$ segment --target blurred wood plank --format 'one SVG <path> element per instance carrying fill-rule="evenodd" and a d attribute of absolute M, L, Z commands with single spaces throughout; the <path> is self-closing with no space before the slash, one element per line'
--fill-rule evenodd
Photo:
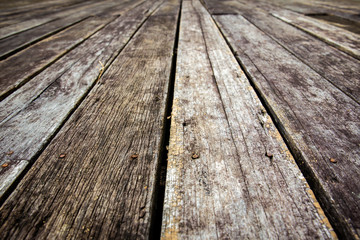
<path fill-rule="evenodd" d="M 231 6 L 233 10 L 245 17 L 249 21 L 256 26 L 298 58 L 317 72 L 346 94 L 359 103 L 360 99 L 360 68 L 360 62 L 352 57 L 335 48 L 331 47 L 326 43 L 274 17 L 271 13 L 279 10 L 279 8 L 266 2 L 258 3 L 246 2 Z"/>
<path fill-rule="evenodd" d="M 28 81 L 37 74 L 87 39 L 115 18 L 114 16 L 108 16 L 106 17 L 92 17 L 87 19 L 82 22 L 40 42 L 0 62 L 0 67 L 2 70 L 2 74 L 0 77 L 0 99 L 3 99 Z"/>
<path fill-rule="evenodd" d="M 207 11 L 203 8 L 200 1 L 183 1 L 180 31 L 171 128 L 162 234 L 162 239 L 301 239 L 332 239 L 331 227 L 311 192 L 279 133 L 257 97 L 249 82 Z"/>
<path fill-rule="evenodd" d="M 46 17 L 47 21 L 43 24 L 41 24 L 33 28 L 30 28 L 20 32 L 16 31 L 16 34 L 0 39 L 0 59 L 4 59 L 21 50 L 37 42 L 63 30 L 91 16 L 98 14 L 103 14 L 115 7 L 117 3 L 113 2 L 102 1 L 79 9 L 75 8 L 68 11 L 62 11 L 49 17 Z M 26 21 L 24 24 L 27 26 Z"/>
<path fill-rule="evenodd" d="M 299 14 L 285 10 L 281 10 L 273 13 L 272 14 L 283 21 L 288 23 L 318 38 L 348 54 L 360 60 L 360 44 L 359 35 L 342 29 L 315 19 L 309 17 L 303 16 Z"/>

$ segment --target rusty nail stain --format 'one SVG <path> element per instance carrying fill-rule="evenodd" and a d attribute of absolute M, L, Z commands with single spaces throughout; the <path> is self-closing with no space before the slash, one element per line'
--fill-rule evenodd
<path fill-rule="evenodd" d="M 3 165 L 2 163 L 2 168 L 5 168 L 9 166 L 9 164 L 8 163 L 4 163 Z"/>
<path fill-rule="evenodd" d="M 132 159 L 137 159 L 138 158 L 138 154 L 134 154 L 132 155 L 131 156 Z"/>
<path fill-rule="evenodd" d="M 335 163 L 337 163 L 337 160 L 333 158 L 330 158 L 330 162 Z"/>
<path fill-rule="evenodd" d="M 66 156 L 66 154 L 62 154 L 58 157 L 63 158 L 67 157 Z"/>
<path fill-rule="evenodd" d="M 9 151 L 9 152 L 5 154 L 10 155 L 11 155 L 15 152 L 13 151 Z"/>
<path fill-rule="evenodd" d="M 192 158 L 193 159 L 197 159 L 201 156 L 199 154 L 195 153 L 193 153 Z"/>

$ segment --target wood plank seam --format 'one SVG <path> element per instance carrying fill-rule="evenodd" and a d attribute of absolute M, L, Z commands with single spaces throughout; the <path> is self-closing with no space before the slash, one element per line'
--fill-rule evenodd
<path fill-rule="evenodd" d="M 89 16 L 84 18 L 83 18 L 76 21 L 70 24 L 63 27 L 57 29 L 49 33 L 43 35 L 29 42 L 23 44 L 19 46 L 12 50 L 8 51 L 4 53 L 0 56 L 0 60 L 4 60 L 8 58 L 8 57 L 21 51 L 32 45 L 36 44 L 36 43 L 41 41 L 64 30 L 73 26 L 91 17 Z"/>
<path fill-rule="evenodd" d="M 211 20 L 206 20 L 207 32 L 207 41 L 212 44 L 212 51 L 203 46 L 205 38 L 200 34 L 205 32 L 199 24 L 191 4 L 196 2 L 185 1 L 187 9 L 183 11 L 185 19 L 181 26 L 180 45 L 181 56 L 175 84 L 176 92 L 173 109 L 169 163 L 168 173 L 166 210 L 163 222 L 164 229 L 162 234 L 163 239 L 196 239 L 207 238 L 211 239 L 222 238 L 226 239 L 243 234 L 243 239 L 250 235 L 254 238 L 279 237 L 284 235 L 288 236 L 298 233 L 293 227 L 285 228 L 286 233 L 276 231 L 276 224 L 283 221 L 289 214 L 281 215 L 283 220 L 274 220 L 269 212 L 260 210 L 266 205 L 271 205 L 267 198 L 267 204 L 261 201 L 261 193 L 249 201 L 245 209 L 241 209 L 241 203 L 246 197 L 246 181 L 242 183 L 236 179 L 232 179 L 234 186 L 226 176 L 231 175 L 221 166 L 226 163 L 230 166 L 228 171 L 234 168 L 233 164 L 237 164 L 236 169 L 242 164 L 249 167 L 252 161 L 256 162 L 252 150 L 257 152 L 263 148 L 250 145 L 274 145 L 266 141 L 256 144 L 241 145 L 247 141 L 244 132 L 252 132 L 253 128 L 245 126 L 241 126 L 240 119 L 249 120 L 248 115 L 242 116 L 242 112 L 231 99 L 235 97 L 232 92 L 231 97 L 227 95 L 232 86 L 222 83 L 222 92 L 230 105 L 225 110 L 231 114 L 232 119 L 230 128 L 237 134 L 237 141 L 231 155 L 226 142 L 231 141 L 230 131 L 225 125 L 229 122 L 229 116 L 223 115 L 225 106 L 217 102 L 219 91 L 219 84 L 213 84 L 215 68 L 211 75 L 209 55 L 216 66 L 216 78 L 222 79 L 220 72 L 224 69 L 224 76 L 228 76 L 230 82 L 235 82 L 233 86 L 237 94 L 242 93 L 236 87 L 240 73 L 237 77 L 226 70 L 226 63 L 235 63 L 238 68 L 236 60 L 226 61 L 220 56 L 228 54 L 222 53 L 220 46 L 224 45 L 215 34 L 210 34 Z M 228 219 L 228 214 L 234 210 L 234 215 L 242 215 L 254 202 L 257 206 L 255 217 L 247 216 L 237 218 Z M 270 220 L 274 226 L 257 231 L 250 231 L 260 222 L 264 223 Z M 233 159 L 239 149 L 244 150 L 243 155 L 253 156 L 254 159 L 248 161 L 243 158 L 237 161 Z M 247 192 L 254 194 L 256 184 L 267 184 L 267 181 L 251 179 L 252 190 L 248 187 Z M 291 196 L 284 190 L 274 189 L 277 196 Z M 190 158 L 190 153 L 197 150 L 201 151 L 203 156 Z M 244 192 L 242 197 L 235 197 L 227 194 L 228 191 L 242 195 L 237 191 Z M 251 166 L 244 175 L 246 178 L 252 175 Z M 254 132 L 259 133 L 263 131 L 255 128 Z M 216 121 L 220 122 L 224 125 L 214 125 Z M 268 175 L 268 180 L 272 179 L 274 175 Z M 220 41 L 215 43 L 211 36 Z M 216 115 L 217 110 L 221 113 L 220 117 Z M 330 234 L 326 234 L 323 238 L 329 238 Z M 252 92 L 247 87 L 245 92 Z M 210 143 L 213 136 L 215 143 Z M 265 153 L 260 153 L 260 160 Z M 246 222 L 251 224 L 241 224 L 242 221 Z M 235 205 L 229 205 L 233 200 Z M 251 105 L 245 101 L 244 105 Z M 226 51 L 232 56 L 232 52 Z M 224 186 L 224 190 L 219 186 Z"/>
<path fill-rule="evenodd" d="M 183 0 L 180 0 L 179 9 L 174 43 L 170 77 L 169 80 L 169 84 L 167 94 L 166 106 L 164 118 L 163 123 L 164 128 L 163 129 L 161 137 L 161 144 L 160 144 L 158 166 L 156 180 L 157 182 L 155 186 L 152 208 L 153 215 L 151 220 L 150 227 L 149 239 L 160 239 L 161 235 L 162 228 L 163 210 L 165 197 L 165 193 L 167 170 L 167 165 L 169 150 L 168 148 L 170 143 L 171 114 L 172 112 L 176 74 L 177 52 L 179 40 L 180 29 L 181 15 Z"/>
<path fill-rule="evenodd" d="M 139 26 L 131 35 L 127 40 L 125 44 L 114 54 L 107 61 L 104 66 L 104 71 L 100 70 L 96 78 L 97 80 L 94 81 L 89 88 L 64 118 L 64 120 L 55 128 L 53 133 L 46 139 L 42 145 L 31 158 L 27 160 L 29 164 L 29 166 L 23 169 L 26 173 L 36 161 L 36 160 L 46 148 L 51 141 L 55 138 L 57 134 L 65 124 L 87 96 L 96 85 L 102 84 L 100 75 L 104 75 L 111 65 L 121 53 L 123 50 L 131 41 L 136 34 L 153 14 L 153 13 L 157 11 L 161 5 L 160 3 L 153 9 L 145 19 L 141 22 Z M 16 187 L 20 181 L 25 175 L 20 172 L 20 178 L 19 180 L 12 178 L 7 181 L 15 181 L 14 184 L 8 185 L 7 186 L 9 189 L 0 189 L 0 206 L 6 199 Z M 59 76 L 43 90 L 34 98 L 25 106 L 19 110 L 6 119 L 9 120 L 27 107 L 31 103 L 40 97 L 51 85 L 55 83 L 57 79 L 62 78 L 60 77 L 68 71 L 65 71 Z M 73 65 L 77 62 L 81 60 L 77 60 Z M 5 121 L 3 121 L 2 124 L 7 122 Z M 70 69 L 71 65 L 67 68 Z M 4 200 L 2 197 L 4 194 Z M 147 1 L 141 2 L 143 3 Z"/>
<path fill-rule="evenodd" d="M 70 52 L 78 46 L 85 42 L 88 39 L 99 31 L 104 28 L 113 21 L 116 19 L 112 19 L 99 28 L 95 30 L 95 31 L 88 35 L 80 41 L 75 44 L 65 51 L 57 56 L 46 64 L 44 67 L 36 71 L 30 75 L 23 79 L 23 81 L 21 82 L 12 89 L 8 91 L 0 96 L 0 101 L 2 101 L 25 84 L 30 80 L 39 74 L 44 70 L 50 66 L 65 55 Z M 0 124 L 5 121 L 9 118 L 15 114 L 13 114 L 8 117 L 0 121 Z M 79 23 L 85 20 L 86 19 L 82 19 Z M 63 31 L 67 29 L 68 28 L 61 30 Z M 69 28 L 71 27 L 73 26 L 69 26 Z M 75 25 L 78 23 L 74 24 Z M 35 44 L 37 43 L 32 43 Z"/>
<path fill-rule="evenodd" d="M 290 48 L 285 45 L 280 41 L 279 40 L 268 33 L 264 31 L 259 27 L 250 19 L 246 16 L 242 15 L 245 19 L 251 23 L 262 32 L 270 38 L 276 42 L 292 55 L 298 59 L 300 61 L 309 67 L 320 75 L 335 87 L 338 89 L 350 98 L 352 99 L 359 104 L 360 104 L 360 99 L 358 99 L 354 96 L 350 94 L 346 91 L 340 87 L 335 83 L 323 74 L 316 69 L 310 64 L 309 64 L 306 62 L 301 58 L 294 53 Z M 320 39 L 315 36 L 311 34 L 308 34 L 313 38 L 318 40 L 321 41 Z M 302 31 L 301 29 L 295 26 L 294 27 Z M 354 57 L 352 56 L 348 54 L 349 56 Z M 343 53 L 347 54 L 346 52 Z M 308 33 L 305 31 L 304 31 L 304 32 Z"/>
<path fill-rule="evenodd" d="M 333 204 L 329 205 L 329 199 L 332 199 L 328 193 L 323 188 L 317 177 L 297 146 L 293 141 L 292 136 L 289 134 L 273 109 L 267 98 L 262 92 L 260 88 L 253 79 L 246 66 L 243 61 L 238 57 L 240 56 L 229 41 L 227 36 L 221 28 L 219 24 L 212 15 L 214 21 L 237 60 L 239 64 L 249 80 L 250 83 L 264 106 L 271 117 L 276 127 L 279 131 L 283 139 L 297 163 L 301 171 L 314 193 L 316 198 L 324 211 L 334 229 L 339 236 L 351 239 L 357 235 L 346 223 L 342 221 L 342 215 Z M 247 57 L 247 61 L 250 61 L 261 75 L 266 79 L 266 78 L 254 63 L 253 63 L 251 58 L 245 53 L 243 54 Z M 264 32 L 255 25 L 254 26 L 264 33 Z"/>
<path fill-rule="evenodd" d="M 33 212 L 34 229 L 30 229 L 27 237 L 38 234 L 50 238 L 58 235 L 80 239 L 104 238 L 143 239 L 148 237 L 149 201 L 153 199 L 151 194 L 153 179 L 152 173 L 157 159 L 158 144 L 154 146 L 152 142 L 159 143 L 158 135 L 161 131 L 161 123 L 164 118 L 164 108 L 167 88 L 151 92 L 152 96 L 146 96 L 149 89 L 158 90 L 158 85 L 168 86 L 169 75 L 176 27 L 176 15 L 172 12 L 178 12 L 178 5 L 176 0 L 171 2 L 176 3 L 169 7 L 164 6 L 147 21 L 137 34 L 122 52 L 121 56 L 117 58 L 116 67 L 112 67 L 105 75 L 108 81 L 101 85 L 96 85 L 97 94 L 92 100 L 90 96 L 78 111 L 76 116 L 72 115 L 72 121 L 56 138 L 52 146 L 58 148 L 56 140 L 65 145 L 51 153 L 55 164 L 51 164 L 56 172 L 50 175 L 44 184 L 40 183 L 40 188 L 54 180 L 54 194 L 62 194 L 64 189 L 68 195 L 67 201 L 73 201 L 80 211 L 70 204 L 66 204 L 62 201 L 54 203 L 50 198 L 47 204 L 56 205 L 55 211 L 59 211 L 63 216 L 45 214 L 42 216 Z M 100 149 L 89 151 L 86 142 L 81 149 L 75 147 L 72 155 L 66 150 L 68 156 L 63 160 L 56 159 L 56 152 L 73 146 L 69 145 L 60 138 L 74 137 L 74 129 L 80 140 L 84 138 L 83 132 L 89 140 L 93 140 L 94 134 L 100 137 L 99 142 L 91 141 Z M 133 69 L 134 75 L 128 75 L 129 65 L 135 62 L 142 69 L 141 59 L 147 59 L 144 65 L 150 70 L 149 74 L 145 74 L 137 68 Z M 162 42 L 156 41 L 156 52 L 148 48 L 147 39 L 160 35 Z M 88 118 L 99 119 L 106 117 L 101 122 L 102 127 L 106 127 L 108 131 L 104 131 L 95 127 L 93 121 L 87 122 Z M 103 95 L 106 101 L 115 102 L 117 106 L 111 104 L 106 107 L 94 98 Z M 141 154 L 138 161 L 130 158 L 129 154 L 141 147 Z M 59 172 L 64 174 L 63 184 L 70 184 L 65 189 L 64 185 L 59 185 L 56 180 Z M 87 123 L 92 129 L 89 133 L 79 125 L 79 118 Z M 75 169 L 84 163 L 78 159 L 83 152 L 87 157 L 85 164 L 81 169 Z M 144 86 L 143 92 L 129 91 L 139 84 Z M 83 179 L 82 171 L 89 171 L 90 181 L 86 186 L 87 179 Z M 101 111 L 97 114 L 90 112 L 84 117 L 86 107 Z M 23 236 L 27 234 L 20 225 L 11 227 L 21 227 L 16 232 Z M 93 199 L 93 190 L 105 196 Z M 159 109 L 159 113 L 146 111 L 148 107 Z M 74 177 L 78 177 L 78 181 L 70 181 L 69 169 Z M 89 199 L 76 194 L 81 191 L 89 195 Z M 94 163 L 93 159 L 90 155 L 94 153 L 97 157 L 98 163 Z M 95 167 L 99 171 L 100 179 L 93 173 Z M 154 93 L 161 94 L 160 102 L 156 100 Z M 49 164 L 48 158 L 43 154 L 44 164 Z M 125 129 L 133 124 L 140 129 Z M 104 156 L 111 159 L 104 165 Z M 130 167 L 125 169 L 119 169 L 125 164 Z M 32 174 L 38 174 L 37 170 L 33 167 Z M 151 170 L 151 175 L 140 178 Z M 166 71 L 157 68 L 163 67 L 166 62 Z M 40 202 L 34 201 L 32 207 L 36 206 Z M 57 162 L 64 166 L 57 169 Z M 109 89 L 111 96 L 104 94 Z M 54 230 L 49 233 L 49 224 Z M 131 203 L 128 199 L 135 196 L 136 196 Z M 34 190 L 39 190 L 34 182 Z M 113 85 L 117 90 L 111 92 Z M 156 55 L 151 60 L 147 57 Z M 55 188 L 62 188 L 60 193 Z M 120 127 L 124 133 L 117 131 Z M 133 104 L 129 110 L 129 102 Z M 108 140 L 103 144 L 100 140 Z M 115 175 L 109 176 L 108 171 Z M 41 210 L 48 211 L 44 206 Z M 26 186 L 28 181 L 22 181 Z M 129 99 L 125 99 L 129 92 Z M 115 116 L 108 115 L 115 112 Z M 4 236 L 8 233 L 0 232 Z M 153 122 L 156 126 L 148 124 Z M 140 103 L 133 100 L 139 99 Z M 42 193 L 48 194 L 47 190 Z"/>

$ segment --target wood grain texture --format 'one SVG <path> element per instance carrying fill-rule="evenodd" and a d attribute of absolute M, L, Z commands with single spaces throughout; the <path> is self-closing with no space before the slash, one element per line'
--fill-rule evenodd
<path fill-rule="evenodd" d="M 359 104 L 339 90 L 310 68 L 241 16 L 228 15 L 214 17 L 229 41 L 237 56 L 262 98 L 269 108 L 285 138 L 294 153 L 302 168 L 312 179 L 318 199 L 322 202 L 332 222 L 343 237 L 351 239 L 359 237 L 360 221 L 360 210 L 359 206 L 360 186 L 354 179 L 360 179 L 360 111 Z M 337 163 L 331 162 L 331 158 L 336 159 Z"/>
<path fill-rule="evenodd" d="M 31 161 L 36 155 L 42 149 L 83 97 L 102 73 L 119 53 L 134 33 L 146 19 L 159 5 L 159 1 L 147 1 L 121 16 L 94 35 L 89 39 L 34 78 L 0 103 L 2 109 L 1 113 L 2 121 L 0 125 L 0 143 L 1 164 L 6 163 L 10 165 L 17 164 L 19 160 L 26 161 Z M 6 183 L 7 187 L 12 183 L 13 179 L 9 179 Z M 14 151 L 12 155 L 6 154 L 10 151 Z M 7 189 L 1 189 L 1 195 Z"/>
<path fill-rule="evenodd" d="M 58 59 L 70 51 L 79 44 L 80 44 L 106 25 L 108 23 L 116 17 L 112 16 L 108 16 L 106 17 L 92 17 L 82 22 L 40 42 L 19 53 L 12 56 L 5 60 L 0 62 L 0 69 L 2 69 L 2 73 L 0 76 L 0 99 L 2 100 L 12 92 L 20 87 L 33 77 L 35 75 L 46 68 Z"/>
<path fill-rule="evenodd" d="M 10 36 L 6 38 L 0 39 L 0 60 L 10 56 L 18 51 L 35 43 L 38 41 L 50 36 L 75 24 L 93 15 L 108 11 L 117 4 L 105 1 L 85 7 L 81 9 L 73 9 L 66 12 L 60 12 L 56 18 L 44 24 Z"/>
<path fill-rule="evenodd" d="M 16 18 L 18 22 L 0 28 L 0 39 L 2 39 L 15 34 L 25 31 L 29 29 L 34 28 L 49 22 L 72 15 L 73 14 L 82 10 L 89 8 L 93 5 L 97 6 L 101 5 L 99 3 L 95 4 L 91 2 L 84 3 L 77 6 L 71 6 L 67 8 L 64 8 L 57 10 L 51 8 L 49 9 L 44 9 L 40 12 L 36 12 L 36 15 L 33 14 L 31 9 L 29 9 L 27 14 L 23 13 L 21 16 L 17 16 Z M 6 22 L 6 17 L 2 17 L 3 21 L 1 22 Z M 10 17 L 13 18 L 13 14 L 11 14 Z M 30 15 L 29 17 L 26 15 Z"/>
<path fill-rule="evenodd" d="M 331 227 L 328 222 L 281 137 L 256 95 L 210 16 L 198 1 L 184 1 L 181 19 L 173 108 L 171 119 L 171 127 L 165 200 L 162 230 L 162 239 L 329 239 L 337 237 L 331 234 Z"/>
<path fill-rule="evenodd" d="M 169 81 L 179 5 L 179 1 L 167 1 L 155 14 L 150 17 L 114 62 L 101 80 L 102 84 L 96 86 L 35 163 L 31 170 L 20 183 L 16 190 L 4 204 L 0 211 L 0 238 L 13 239 L 141 239 L 148 238 L 156 171 L 165 110 L 166 98 Z M 58 157 L 62 154 L 66 154 L 63 158 Z M 136 153 L 138 157 L 130 157 Z"/>
<path fill-rule="evenodd" d="M 276 17 L 318 38 L 335 47 L 360 60 L 360 44 L 359 35 L 342 29 L 315 19 L 311 18 L 292 12 L 285 10 L 284 10 L 271 13 Z"/>
<path fill-rule="evenodd" d="M 324 4 L 318 4 L 314 1 L 306 3 L 303 1 L 296 2 L 292 3 L 288 1 L 281 3 L 282 7 L 302 14 L 306 14 L 323 13 L 334 16 L 337 16 L 354 22 L 359 23 L 360 21 L 359 10 L 353 9 L 341 9 L 340 6 L 345 2 L 343 1 L 336 1 L 336 6 L 331 6 Z M 353 7 L 358 5 L 356 2 L 352 1 L 348 1 L 352 8 Z"/>
<path fill-rule="evenodd" d="M 271 12 L 279 10 L 279 8 L 268 3 L 247 2 L 246 4 L 242 4 L 232 5 L 233 9 L 238 10 L 238 13 L 245 17 L 249 21 L 260 29 L 309 66 L 349 96 L 359 103 L 360 99 L 360 68 L 360 61 L 338 50 L 331 47 L 326 43 L 272 16 Z"/>

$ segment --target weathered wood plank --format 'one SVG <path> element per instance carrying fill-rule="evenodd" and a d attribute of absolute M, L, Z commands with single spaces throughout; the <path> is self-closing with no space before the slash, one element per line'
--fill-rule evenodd
<path fill-rule="evenodd" d="M 142 2 L 138 1 L 132 1 L 132 2 L 114 7 L 110 10 L 100 16 L 91 17 L 76 25 L 38 43 L 19 53 L 12 56 L 7 59 L 0 62 L 0 67 L 3 71 L 0 77 L 0 98 L 1 100 L 28 81 L 35 75 L 88 38 L 112 20 Z M 11 109 L 0 114 L 0 123 L 10 110 Z"/>
<path fill-rule="evenodd" d="M 292 26 L 272 16 L 270 12 L 279 10 L 279 8 L 266 3 L 259 3 L 248 2 L 245 4 L 232 5 L 234 10 L 238 10 L 238 13 L 245 17 L 249 21 L 270 36 L 285 48 L 292 53 L 309 66 L 340 89 L 349 96 L 359 103 L 360 99 L 360 68 L 360 62 L 352 57 L 338 50 L 328 46 L 329 45 Z"/>
<path fill-rule="evenodd" d="M 318 198 L 326 208 L 329 217 L 343 238 L 358 238 L 360 225 L 360 211 L 359 207 L 360 185 L 353 179 L 360 179 L 360 122 L 359 118 L 360 112 L 359 104 L 350 98 L 319 75 L 310 68 L 241 16 L 227 15 L 225 16 L 214 16 L 236 53 L 238 58 L 249 76 L 258 92 L 270 110 L 287 142 L 294 153 L 302 169 L 312 178 L 312 182 Z"/>
<path fill-rule="evenodd" d="M 159 1 L 147 1 L 134 9 L 122 15 L 58 61 L 42 72 L 0 103 L 4 120 L 0 124 L 0 143 L 1 164 L 6 163 L 10 166 L 17 164 L 19 160 L 26 161 L 31 161 L 40 150 L 44 148 L 53 135 L 82 98 L 87 92 L 105 69 L 110 65 L 112 61 L 118 54 L 134 33 L 151 13 L 155 9 L 159 6 Z M 2 195 L 15 179 L 3 179 L 6 184 L 6 188 L 0 190 L 0 195 Z M 19 172 L 10 175 L 15 177 L 21 173 Z M 5 154 L 10 151 L 14 151 L 12 155 Z M 102 70 L 101 62 L 104 66 Z"/>
<path fill-rule="evenodd" d="M 0 59 L 3 59 L 28 46 L 38 41 L 54 34 L 93 15 L 105 12 L 115 6 L 115 3 L 107 2 L 101 2 L 84 8 L 80 10 L 81 9 L 74 9 L 67 12 L 66 13 L 62 12 L 58 13 L 63 17 L 59 17 L 45 24 L 39 26 L 19 33 L 0 40 Z"/>
<path fill-rule="evenodd" d="M 304 3 L 302 0 L 301 2 L 297 2 L 291 3 L 287 2 L 284 4 L 279 5 L 285 8 L 302 14 L 305 14 L 323 13 L 330 15 L 337 16 L 354 22 L 359 23 L 360 20 L 359 11 L 354 9 L 347 10 L 343 10 L 338 6 L 345 2 L 343 1 L 336 1 L 336 7 L 331 7 L 323 5 L 318 4 L 314 2 L 308 3 Z M 358 4 L 351 3 L 352 7 L 357 5 Z"/>
<path fill-rule="evenodd" d="M 37 15 L 29 14 L 31 18 L 27 17 L 28 14 L 22 14 L 26 16 L 18 17 L 18 22 L 0 28 L 0 39 L 2 39 L 12 35 L 44 24 L 55 20 L 61 18 L 71 15 L 78 11 L 88 8 L 93 5 L 95 6 L 99 6 L 99 3 L 95 4 L 91 2 L 88 3 L 84 3 L 79 6 L 72 6 L 68 8 L 56 10 L 50 9 L 51 10 L 46 9 L 37 13 Z M 31 13 L 31 10 L 28 11 Z M 6 22 L 6 19 L 3 20 Z"/>
<path fill-rule="evenodd" d="M 12 92 L 23 85 L 35 75 L 43 70 L 51 64 L 71 50 L 79 44 L 80 44 L 106 25 L 108 23 L 117 17 L 112 16 L 108 16 L 106 17 L 92 17 L 70 28 L 32 46 L 27 49 L 16 54 L 0 62 L 0 69 L 2 69 L 2 73 L 0 76 L 0 100 L 2 100 Z M 2 119 L 0 116 L 0 123 Z"/>
<path fill-rule="evenodd" d="M 79 1 L 63 1 L 59 2 L 53 1 L 50 3 L 46 3 L 32 4 L 31 6 L 17 7 L 13 9 L 0 10 L 0 17 L 2 20 L 0 23 L 1 28 L 29 20 L 40 18 L 42 16 L 48 15 L 52 13 L 55 14 L 61 11 L 65 11 L 71 8 L 75 8 L 83 5 L 90 4 L 94 1 L 85 1 L 87 2 Z"/>
<path fill-rule="evenodd" d="M 316 37 L 335 47 L 360 60 L 360 44 L 359 35 L 356 34 L 317 20 L 313 18 L 311 18 L 292 12 L 285 10 L 280 10 L 271 14 L 276 17 Z"/>
<path fill-rule="evenodd" d="M 331 239 L 331 227 L 328 222 L 277 130 L 256 95 L 210 16 L 198 1 L 184 1 L 181 19 L 173 108 L 171 119 L 171 129 L 162 234 L 162 239 L 317 239 Z"/>
<path fill-rule="evenodd" d="M 165 110 L 167 90 L 169 82 L 179 3 L 178 1 L 169 1 L 150 17 L 115 61 L 108 72 L 103 76 L 101 85 L 98 84 L 35 163 L 31 170 L 20 183 L 16 190 L 4 204 L 0 211 L 0 237 L 10 239 L 31 239 L 35 238 L 60 239 L 145 239 L 149 237 L 149 232 L 156 171 Z M 66 154 L 65 158 L 58 158 L 61 153 Z"/>

